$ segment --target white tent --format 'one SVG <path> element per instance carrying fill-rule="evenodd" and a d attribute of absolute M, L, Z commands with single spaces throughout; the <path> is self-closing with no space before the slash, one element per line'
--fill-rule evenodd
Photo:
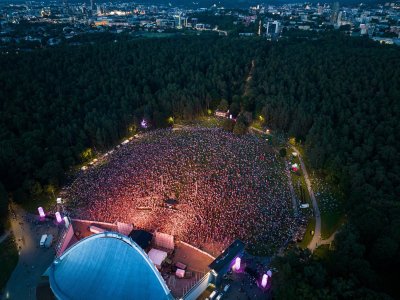
<path fill-rule="evenodd" d="M 184 278 L 185 272 L 186 271 L 178 268 L 176 271 L 176 277 L 180 278 Z"/>
<path fill-rule="evenodd" d="M 150 259 L 154 264 L 157 268 L 161 268 L 161 265 L 163 261 L 167 258 L 167 253 L 163 251 L 156 249 L 155 250 L 154 248 L 149 251 L 148 255 Z"/>

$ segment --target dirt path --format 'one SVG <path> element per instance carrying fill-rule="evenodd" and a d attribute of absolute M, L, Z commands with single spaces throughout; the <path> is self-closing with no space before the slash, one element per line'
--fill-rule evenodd
<path fill-rule="evenodd" d="M 251 67 L 247 77 L 246 80 L 245 88 L 244 93 L 244 94 L 242 95 L 247 96 L 249 92 L 249 88 L 250 82 L 252 78 L 254 69 L 255 67 L 255 63 L 254 58 L 251 63 Z"/>

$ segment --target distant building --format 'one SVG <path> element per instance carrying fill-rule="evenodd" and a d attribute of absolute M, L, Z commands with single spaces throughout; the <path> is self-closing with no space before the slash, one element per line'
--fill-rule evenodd
<path fill-rule="evenodd" d="M 339 14 L 339 10 L 340 6 L 339 7 L 339 2 L 334 2 L 332 6 L 331 19 L 331 23 L 333 23 L 333 24 L 337 22 L 338 14 Z"/>
<path fill-rule="evenodd" d="M 365 24 L 360 24 L 360 31 L 361 35 L 365 35 L 368 34 L 368 26 Z"/>
<path fill-rule="evenodd" d="M 254 33 L 249 32 L 245 32 L 243 33 L 239 33 L 239 36 L 254 36 Z"/>
<path fill-rule="evenodd" d="M 280 22 L 275 20 L 276 21 L 271 21 L 267 22 L 266 27 L 266 35 L 268 36 L 275 35 L 279 34 L 280 30 Z"/>

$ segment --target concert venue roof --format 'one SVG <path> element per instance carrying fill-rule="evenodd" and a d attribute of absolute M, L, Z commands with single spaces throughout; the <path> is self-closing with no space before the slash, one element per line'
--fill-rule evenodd
<path fill-rule="evenodd" d="M 244 251 L 245 246 L 243 242 L 239 240 L 235 240 L 232 244 L 209 265 L 209 268 L 217 272 L 218 273 L 222 270 L 226 268 L 226 267 L 236 256 Z"/>
<path fill-rule="evenodd" d="M 114 232 L 105 232 L 87 237 L 70 248 L 52 263 L 47 272 L 54 295 L 59 299 L 161 299 L 173 299 L 169 290 L 160 274 L 143 250 L 129 238 Z"/>

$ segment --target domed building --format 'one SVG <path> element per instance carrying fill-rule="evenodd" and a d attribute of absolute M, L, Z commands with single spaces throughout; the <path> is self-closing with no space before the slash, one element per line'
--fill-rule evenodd
<path fill-rule="evenodd" d="M 154 300 L 173 299 L 170 291 L 161 275 L 142 248 L 126 236 L 113 232 L 103 232 L 83 239 L 66 250 L 60 257 L 56 258 L 47 271 L 51 289 L 57 299 L 135 299 Z"/>

